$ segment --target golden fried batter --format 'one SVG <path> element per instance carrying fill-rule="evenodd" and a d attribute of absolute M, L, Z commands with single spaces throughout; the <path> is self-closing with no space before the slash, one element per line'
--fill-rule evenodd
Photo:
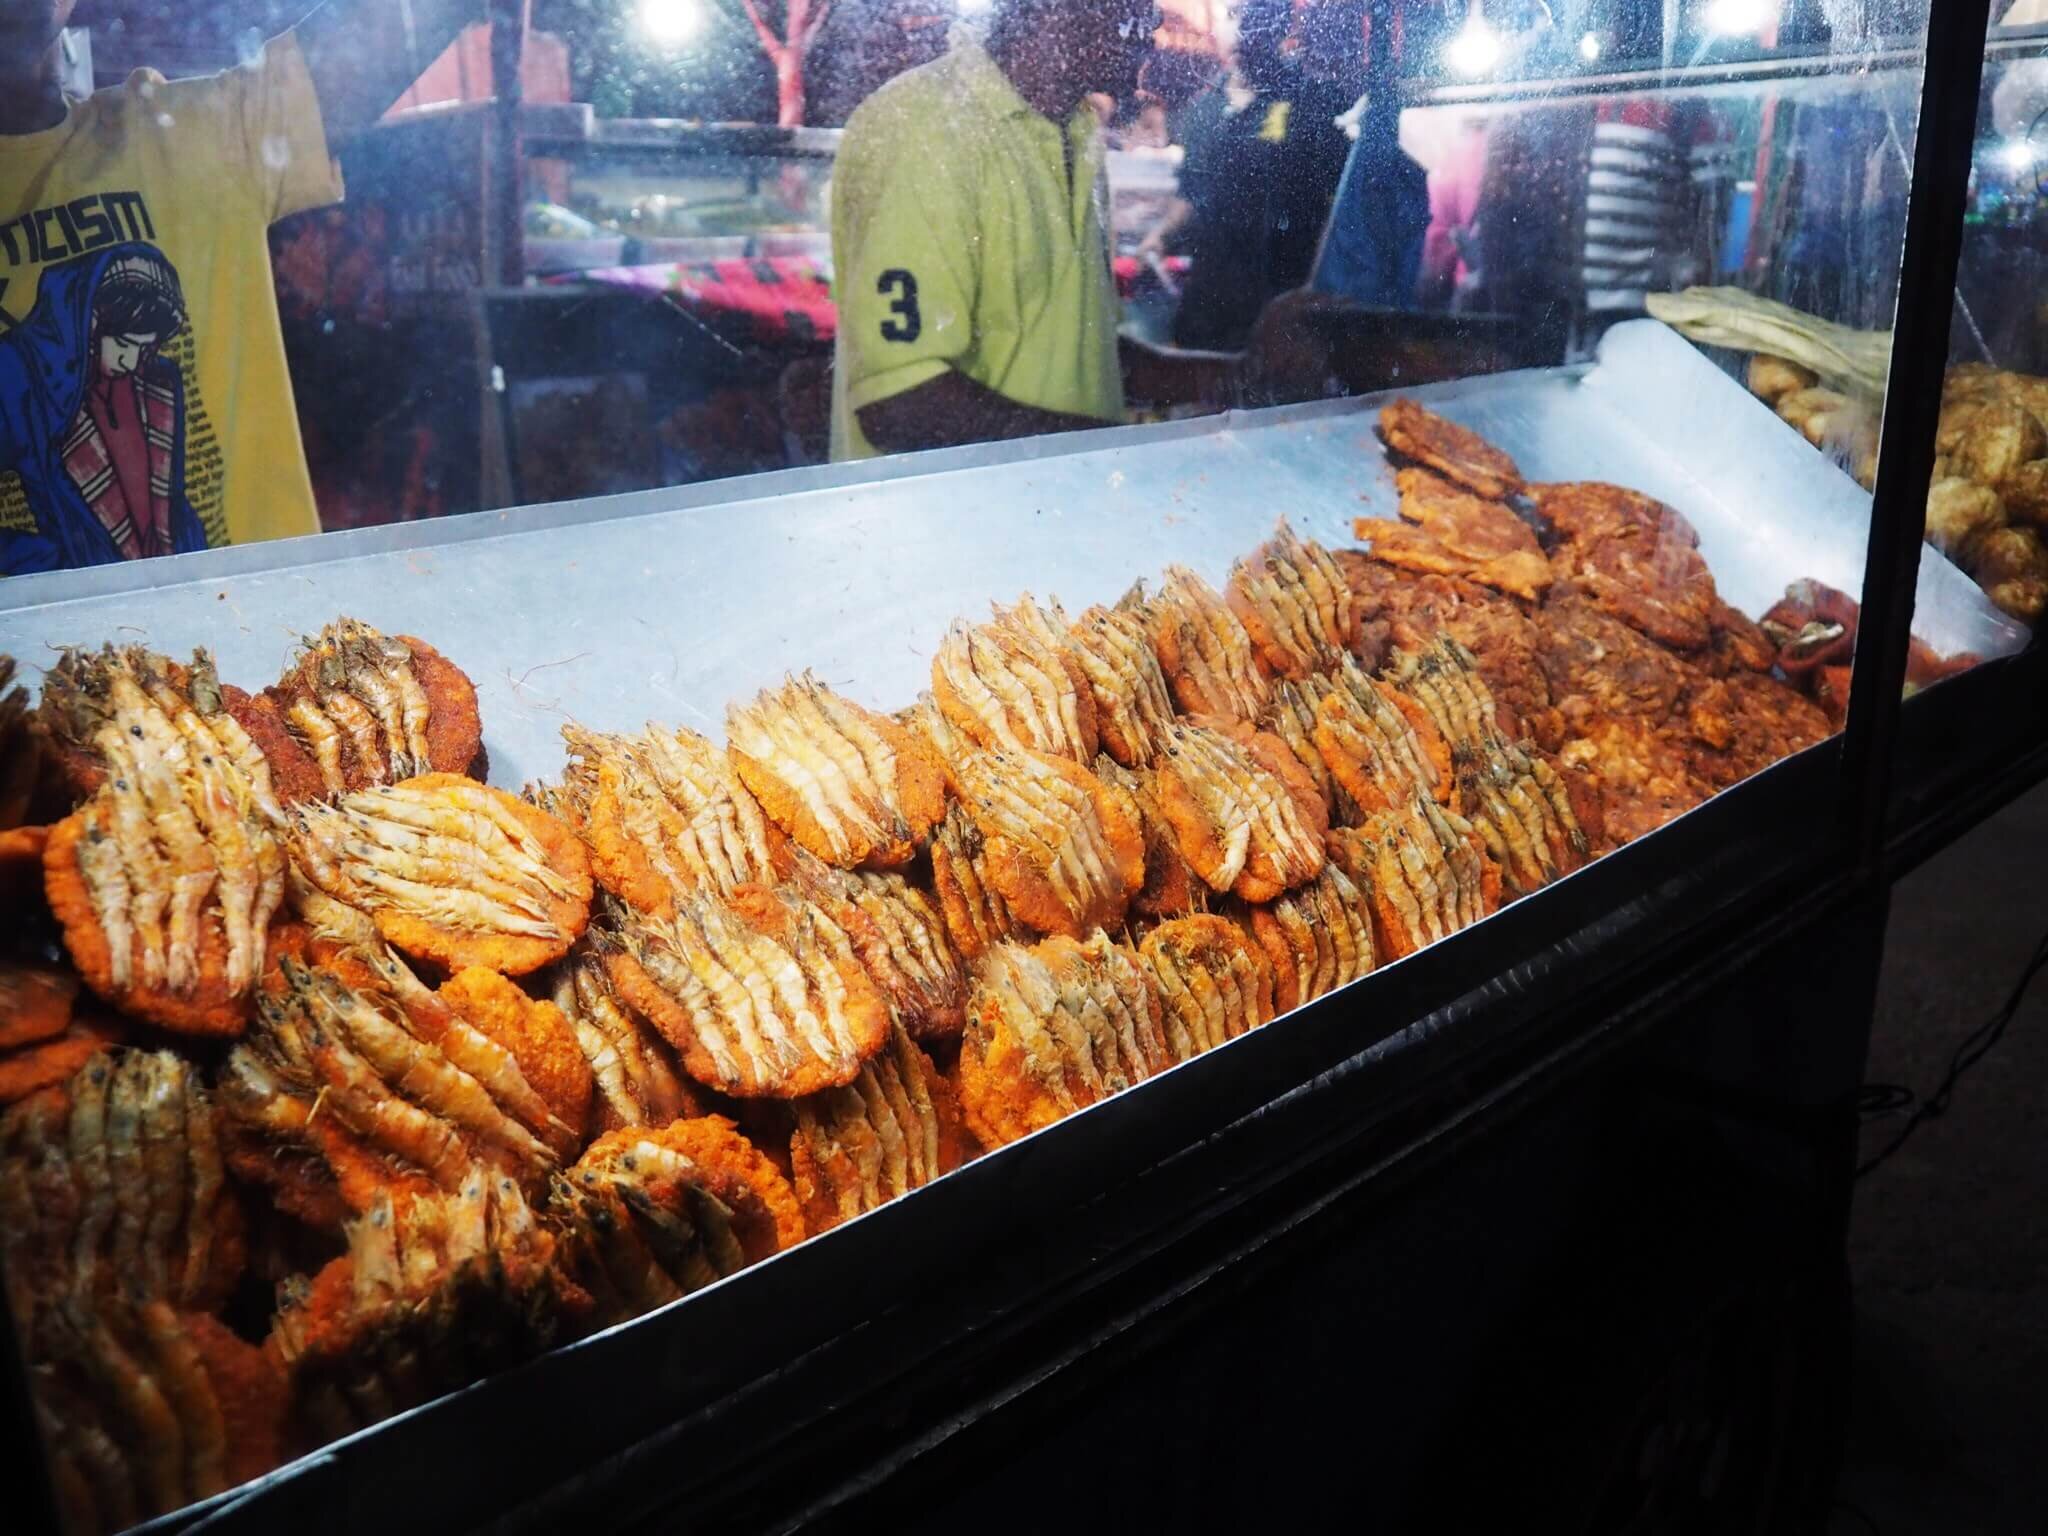
<path fill-rule="evenodd" d="M 581 950 L 553 972 L 552 998 L 572 1030 L 592 1074 L 594 1125 L 599 1132 L 644 1125 L 665 1125 L 675 1119 L 703 1114 L 703 1105 L 671 1063 L 668 1047 L 650 1023 L 619 1000 L 600 957 Z"/>
<path fill-rule="evenodd" d="M 569 1144 L 579 1140 L 589 1115 L 594 1086 L 591 1069 L 566 1018 L 553 1003 L 534 999 L 501 974 L 471 966 L 458 972 L 437 990 L 459 1018 L 510 1053 L 519 1073 L 559 1125 L 570 1130 Z"/>
<path fill-rule="evenodd" d="M 999 752 L 969 750 L 952 763 L 961 804 L 981 834 L 979 875 L 999 897 L 1012 918 L 1039 932 L 1079 937 L 1099 927 L 1113 927 L 1120 923 L 1129 900 L 1144 884 L 1144 835 L 1137 807 L 1119 787 L 1066 760 L 1025 751 Z"/>
<path fill-rule="evenodd" d="M 933 898 L 895 872 L 843 871 L 799 853 L 794 883 L 846 930 L 869 973 L 888 998 L 895 1018 L 918 1041 L 956 1038 L 964 1023 L 967 980 L 965 967 L 948 938 L 945 920 Z"/>
<path fill-rule="evenodd" d="M 1174 917 L 1205 909 L 1210 891 L 1182 856 L 1175 831 L 1159 806 L 1155 771 L 1126 769 L 1105 754 L 1098 757 L 1095 766 L 1096 777 L 1126 793 L 1137 812 L 1143 840 L 1144 885 L 1129 898 L 1132 911 L 1145 916 Z"/>
<path fill-rule="evenodd" d="M 1468 821 L 1420 796 L 1408 805 L 1376 813 L 1361 828 L 1337 830 L 1330 835 L 1331 858 L 1370 899 L 1375 954 L 1381 964 L 1402 958 L 1490 914 L 1500 904 L 1501 882 L 1499 866 L 1486 856 L 1481 838 Z"/>
<path fill-rule="evenodd" d="M 1226 603 L 1244 625 L 1262 669 L 1273 678 L 1299 680 L 1330 669 L 1357 644 L 1358 629 L 1349 588 L 1327 550 L 1313 540 L 1302 541 L 1282 517 L 1273 538 L 1233 565 L 1225 590 Z"/>
<path fill-rule="evenodd" d="M 960 1099 L 967 1129 L 986 1147 L 1004 1146 L 1144 1079 L 1163 1061 L 1158 999 L 1137 956 L 1098 933 L 1084 943 L 1056 937 L 1030 949 L 1008 942 L 991 947 L 978 966 L 959 1063 Z"/>
<path fill-rule="evenodd" d="M 701 891 L 724 895 L 743 883 L 772 883 L 789 873 L 788 841 L 780 828 L 770 823 L 734 771 L 726 752 L 691 730 L 650 725 L 639 735 L 604 735 L 572 725 L 562 728 L 571 758 L 563 789 L 565 803 L 572 806 L 598 882 L 626 903 L 658 916 L 672 916 L 678 898 Z"/>
<path fill-rule="evenodd" d="M 685 1070 L 700 1083 L 737 1097 L 791 1098 L 850 1083 L 885 1041 L 891 1015 L 888 1000 L 863 966 L 849 934 L 822 909 L 792 891 L 742 886 L 730 898 L 694 897 L 682 903 L 672 921 L 622 912 L 606 968 L 620 998 L 654 1024 L 680 1055 Z"/>
<path fill-rule="evenodd" d="M 1111 608 L 1091 606 L 1067 631 L 1068 652 L 1092 690 L 1101 749 L 1121 765 L 1134 768 L 1150 766 L 1161 752 L 1173 712 L 1172 699 L 1148 628 L 1141 614 L 1121 605 Z M 1054 615 L 1063 617 L 1054 603 Z"/>
<path fill-rule="evenodd" d="M 1273 967 L 1260 947 L 1241 929 L 1220 915 L 1200 914 L 1165 922 L 1147 934 L 1140 947 L 1140 955 L 1150 969 L 1160 1001 L 1166 1042 L 1173 1060 L 1181 1062 L 1269 1022 L 1275 1013 Z"/>
<path fill-rule="evenodd" d="M 1501 500 L 1521 490 L 1524 482 L 1513 460 L 1476 433 L 1430 411 L 1405 397 L 1391 402 L 1381 410 L 1378 423 L 1381 436 L 1394 452 L 1410 458 L 1481 496 Z"/>
<path fill-rule="evenodd" d="M 1374 965 L 1370 900 L 1333 860 L 1316 880 L 1283 895 L 1271 904 L 1246 908 L 1246 926 L 1272 966 L 1275 980 L 1274 1005 L 1276 1014 L 1286 1012 L 1369 973 Z"/>
<path fill-rule="evenodd" d="M 1193 571 L 1178 565 L 1167 567 L 1159 594 L 1147 601 L 1139 587 L 1122 601 L 1146 616 L 1161 666 L 1182 712 L 1251 722 L 1262 714 L 1270 698 L 1270 685 L 1257 663 L 1253 643 L 1242 622 L 1223 599 Z"/>
<path fill-rule="evenodd" d="M 426 642 L 410 636 L 389 637 L 356 620 L 341 617 L 306 642 L 280 681 L 265 692 L 279 721 L 316 766 L 324 794 L 338 794 L 433 773 L 464 774 L 471 770 L 481 748 L 481 731 L 474 687 L 466 675 Z"/>
<path fill-rule="evenodd" d="M 955 950 L 967 963 L 977 960 L 990 945 L 1012 938 L 1028 939 L 1027 931 L 989 881 L 986 868 L 985 839 L 977 823 L 961 803 L 952 803 L 931 846 L 933 884 L 947 933 Z"/>
<path fill-rule="evenodd" d="M 1697 677 L 1697 669 L 1584 598 L 1566 597 L 1548 605 L 1536 615 L 1540 660 L 1553 699 L 1573 732 L 1595 717 L 1635 715 L 1657 720 L 1667 717 Z"/>
<path fill-rule="evenodd" d="M 993 621 L 975 627 L 957 619 L 940 645 L 932 664 L 932 693 L 937 708 L 953 727 L 986 749 L 1007 751 L 1030 750 L 1084 764 L 1093 760 L 1099 741 L 1094 691 L 1073 647 L 1065 614 L 1046 612 L 1027 592 L 1010 610 L 995 605 Z"/>
<path fill-rule="evenodd" d="M 1266 901 L 1320 873 L 1323 862 L 1322 837 L 1328 826 L 1328 811 L 1312 780 L 1283 740 L 1235 721 L 1195 716 L 1177 724 L 1156 778 L 1158 807 L 1174 831 L 1183 856 L 1213 891 L 1230 891 L 1247 901 Z"/>
<path fill-rule="evenodd" d="M 1313 740 L 1334 782 L 1341 786 L 1358 812 L 1354 820 L 1422 794 L 1446 801 L 1451 791 L 1450 754 L 1442 733 L 1425 711 L 1398 689 L 1377 684 L 1349 662 L 1319 700 Z"/>
<path fill-rule="evenodd" d="M 1574 734 L 1558 755 L 1564 768 L 1590 770 L 1599 780 L 1606 843 L 1596 851 L 1610 851 L 1654 830 L 1710 798 L 1713 789 L 1697 776 L 1680 741 L 1666 723 L 1638 714 L 1605 716 L 1592 714 L 1574 724 Z"/>
<path fill-rule="evenodd" d="M 563 1267 L 593 1299 L 597 1326 L 621 1321 L 676 1299 L 803 1240 L 807 1230 L 797 1200 L 782 1172 L 727 1119 L 712 1116 L 612 1131 L 599 1138 L 557 1185 L 550 1207 L 563 1235 Z"/>
<path fill-rule="evenodd" d="M 400 1204 L 384 1196 L 349 1227 L 349 1252 L 287 1294 L 265 1347 L 285 1371 L 297 1417 L 303 1428 L 322 1438 L 351 1432 L 541 1353 L 553 1343 L 560 1321 L 562 1284 L 555 1260 L 556 1243 L 510 1178 L 473 1165 L 449 1192 Z"/>
<path fill-rule="evenodd" d="M 437 773 L 343 796 L 332 803 L 297 806 L 294 853 L 312 883 L 337 900 L 369 912 L 387 941 L 405 953 L 456 970 L 472 965 L 520 976 L 562 957 L 587 926 L 593 886 L 586 850 L 571 829 L 539 807 L 456 774 Z"/>
<path fill-rule="evenodd" d="M 807 672 L 757 696 L 752 705 L 727 707 L 728 749 L 740 778 L 773 822 L 814 855 L 842 867 L 897 868 L 911 861 L 945 813 L 945 778 L 926 744 L 900 724 L 840 697 Z"/>
<path fill-rule="evenodd" d="M 925 1185 L 961 1164 L 968 1154 L 953 1088 L 903 1029 L 896 1028 L 886 1049 L 864 1067 L 854 1084 L 797 1100 L 790 1149 L 794 1185 L 807 1228 L 817 1234 Z"/>
<path fill-rule="evenodd" d="M 1329 677 L 1318 675 L 1301 680 L 1276 683 L 1272 701 L 1257 727 L 1283 741 L 1315 785 L 1329 809 L 1331 822 L 1336 825 L 1355 825 L 1362 813 L 1348 791 L 1333 776 L 1313 736 L 1319 720 L 1318 705 L 1336 686 Z M 1148 865 L 1151 854 L 1148 840 Z"/>
<path fill-rule="evenodd" d="M 12 657 L 0 653 L 0 847 L 4 847 L 6 834 L 29 820 L 42 786 L 46 738 L 34 729 L 26 690 L 15 683 L 16 663 Z M 6 896 L 4 877 L 0 877 L 0 899 Z"/>

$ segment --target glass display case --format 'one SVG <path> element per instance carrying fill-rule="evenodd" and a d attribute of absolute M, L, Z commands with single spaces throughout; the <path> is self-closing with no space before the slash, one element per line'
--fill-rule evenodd
<path fill-rule="evenodd" d="M 1370 310 L 1318 307 L 1309 370 L 1355 381 L 1347 396 L 717 479 L 744 431 L 663 375 L 649 305 L 687 316 L 728 265 L 825 262 L 832 134 L 582 122 L 528 138 L 522 228 L 531 283 L 478 298 L 510 508 L 0 584 L 0 652 L 40 675 L 0 699 L 0 895 L 15 915 L 0 976 L 0 1257 L 11 1315 L 4 1422 L 20 1507 L 72 1529 L 765 1528 L 1194 1521 L 1228 1511 L 1308 1524 L 1370 1484 L 1396 1523 L 1423 1480 L 1542 1509 L 1533 1486 L 1474 1475 L 1473 1447 L 1568 1476 L 1541 1395 L 1607 1373 L 1561 1365 L 1529 1297 L 1628 1298 L 1652 1353 L 1745 1305 L 1809 1349 L 1835 1314 L 1740 1267 L 1806 1282 L 1838 1265 L 1853 1112 L 1889 877 L 2048 768 L 2048 697 L 2024 612 L 1934 514 L 1992 448 L 1951 442 L 1957 378 L 2036 368 L 2029 275 L 2035 32 L 1958 36 L 1890 6 L 1882 29 L 1748 48 L 1679 30 L 1662 56 L 1514 54 L 1484 83 L 1402 82 L 1401 145 L 1431 176 L 1439 309 L 1498 328 L 1492 364 L 1358 381 L 1344 350 L 1378 331 Z M 1814 1408 L 1791 1369 L 1713 1496 L 1783 1509 Z M 1650 1097 L 1684 1099 L 1714 1132 L 1641 1156 Z M 2030 528 L 2022 487 L 2048 446 L 1993 475 L 2004 528 Z M 1636 1490 L 1613 1455 L 1590 1497 L 1654 1504 L 1698 1467 Z M 821 374 L 831 333 L 786 322 Z M 595 320 L 599 289 L 640 308 Z"/>

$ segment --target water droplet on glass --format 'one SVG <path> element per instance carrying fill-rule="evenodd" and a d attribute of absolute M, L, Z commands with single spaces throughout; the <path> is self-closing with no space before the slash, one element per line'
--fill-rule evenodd
<path fill-rule="evenodd" d="M 262 157 L 266 166 L 273 170 L 283 170 L 289 162 L 290 154 L 288 143 L 282 135 L 266 135 L 261 146 Z"/>

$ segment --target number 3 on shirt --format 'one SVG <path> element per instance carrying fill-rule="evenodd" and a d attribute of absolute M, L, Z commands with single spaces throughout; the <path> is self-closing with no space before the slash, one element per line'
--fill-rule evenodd
<path fill-rule="evenodd" d="M 907 343 L 914 342 L 921 335 L 922 324 L 918 298 L 918 286 L 914 274 L 904 269 L 897 268 L 884 271 L 878 279 L 877 293 L 884 296 L 895 295 L 889 307 L 891 317 L 881 320 L 880 333 L 884 340 Z"/>

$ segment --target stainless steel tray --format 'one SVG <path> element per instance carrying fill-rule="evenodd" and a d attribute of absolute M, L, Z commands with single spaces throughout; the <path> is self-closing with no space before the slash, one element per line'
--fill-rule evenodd
<path fill-rule="evenodd" d="M 649 718 L 721 733 L 724 704 L 805 665 L 864 704 L 896 709 L 927 686 L 931 653 L 951 619 L 1028 589 L 1079 610 L 1178 560 L 1215 581 L 1283 515 L 1324 542 L 1349 543 L 1355 515 L 1394 516 L 1393 480 L 1374 434 L 1378 396 L 754 477 L 715 484 L 379 528 L 0 583 L 0 648 L 34 670 L 60 645 L 139 639 L 173 655 L 210 645 L 226 680 L 257 688 L 278 676 L 297 638 L 345 612 L 387 631 L 420 633 L 468 670 L 477 683 L 493 781 L 508 786 L 557 773 L 564 759 L 557 730 L 570 717 L 600 729 L 633 729 Z M 1870 498 L 1674 332 L 1647 320 L 1611 330 L 1593 368 L 1503 374 L 1411 392 L 1509 450 L 1532 479 L 1603 478 L 1659 496 L 1692 519 L 1724 596 L 1755 616 L 1794 578 L 1811 575 L 1853 592 L 1860 583 Z M 1922 566 L 1919 633 L 1938 648 L 2001 655 L 2022 648 L 2026 632 L 1997 613 L 1965 576 L 1930 549 Z"/>

